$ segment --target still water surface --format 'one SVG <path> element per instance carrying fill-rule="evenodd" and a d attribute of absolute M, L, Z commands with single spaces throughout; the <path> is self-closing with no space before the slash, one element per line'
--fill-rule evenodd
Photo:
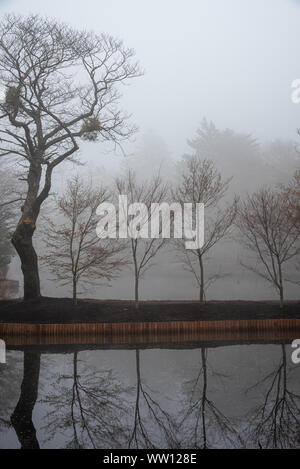
<path fill-rule="evenodd" d="M 294 365 L 291 360 L 292 348 L 289 344 L 246 344 L 240 345 L 196 344 L 190 348 L 185 344 L 177 344 L 177 348 L 117 349 L 98 349 L 94 346 L 71 346 L 25 347 L 21 350 L 7 350 L 7 363 L 0 366 L 0 448 L 186 448 L 300 448 L 300 365 Z"/>

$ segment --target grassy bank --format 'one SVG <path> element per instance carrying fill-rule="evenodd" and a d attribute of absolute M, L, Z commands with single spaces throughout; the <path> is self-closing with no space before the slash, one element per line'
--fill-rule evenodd
<path fill-rule="evenodd" d="M 290 318 L 291 319 L 300 318 L 300 301 L 287 301 L 281 310 L 278 302 L 274 301 L 209 301 L 204 304 L 198 302 L 186 301 L 181 302 L 175 301 L 141 301 L 137 311 L 133 301 L 119 300 L 93 300 L 83 299 L 78 301 L 78 305 L 74 306 L 71 299 L 43 297 L 37 300 L 25 302 L 21 300 L 12 300 L 0 301 L 0 322 L 5 322 L 42 324 L 53 323 L 57 324 L 62 323 L 70 324 L 75 323 L 83 323 L 154 322 L 187 321 L 249 320 Z"/>

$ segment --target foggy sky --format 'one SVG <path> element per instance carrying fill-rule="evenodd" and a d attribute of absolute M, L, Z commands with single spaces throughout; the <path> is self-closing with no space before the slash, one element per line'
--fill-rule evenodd
<path fill-rule="evenodd" d="M 214 121 L 218 128 L 232 128 L 236 131 L 250 133 L 262 140 L 296 138 L 296 130 L 300 125 L 300 106 L 291 102 L 291 82 L 300 76 L 299 46 L 300 40 L 300 2 L 293 0 L 162 0 L 132 0 L 122 1 L 86 0 L 82 2 L 72 0 L 1 0 L 0 13 L 12 11 L 20 14 L 37 13 L 56 18 L 76 27 L 99 32 L 106 32 L 123 39 L 126 45 L 135 49 L 137 56 L 146 72 L 145 76 L 135 80 L 124 90 L 124 107 L 133 114 L 133 120 L 139 125 L 141 132 L 153 131 L 164 138 L 176 156 L 186 150 L 186 138 L 191 137 L 203 117 Z"/>

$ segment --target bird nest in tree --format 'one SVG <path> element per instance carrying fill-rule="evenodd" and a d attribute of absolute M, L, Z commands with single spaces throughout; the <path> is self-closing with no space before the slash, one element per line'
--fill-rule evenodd
<path fill-rule="evenodd" d="M 86 140 L 96 140 L 98 136 L 102 129 L 102 127 L 98 118 L 94 117 L 90 118 L 85 119 L 83 123 L 80 131 L 81 135 L 82 138 Z"/>
<path fill-rule="evenodd" d="M 19 104 L 20 94 L 18 88 L 12 86 L 8 88 L 7 88 L 5 100 L 6 104 L 18 105 Z"/>
<path fill-rule="evenodd" d="M 18 88 L 12 86 L 7 88 L 5 98 L 5 104 L 6 108 L 9 113 L 14 112 L 12 113 L 17 113 L 19 109 L 20 101 L 20 93 Z"/>

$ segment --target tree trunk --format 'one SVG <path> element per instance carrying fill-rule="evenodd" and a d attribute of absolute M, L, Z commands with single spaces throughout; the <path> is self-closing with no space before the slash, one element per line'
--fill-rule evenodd
<path fill-rule="evenodd" d="M 198 252 L 199 265 L 200 269 L 200 285 L 199 298 L 200 302 L 204 302 L 204 270 L 203 261 L 201 253 Z"/>
<path fill-rule="evenodd" d="M 139 280 L 138 276 L 135 276 L 135 305 L 136 309 L 139 309 Z"/>
<path fill-rule="evenodd" d="M 76 280 L 73 279 L 73 303 L 76 307 L 77 303 L 77 284 Z"/>
<path fill-rule="evenodd" d="M 279 284 L 280 302 L 280 308 L 283 308 L 283 303 L 284 299 L 283 292 L 283 284 L 282 273 L 281 264 L 278 256 L 277 259 L 278 266 L 279 278 Z"/>
<path fill-rule="evenodd" d="M 36 299 L 40 297 L 40 283 L 38 267 L 38 260 L 37 255 L 33 246 L 33 237 L 36 227 L 36 223 L 40 210 L 40 206 L 47 196 L 51 187 L 50 180 L 46 182 L 42 194 L 38 195 L 39 191 L 42 169 L 41 164 L 37 161 L 30 163 L 27 180 L 28 186 L 28 190 L 25 202 L 22 211 L 22 215 L 12 238 L 12 242 L 21 260 L 21 267 L 24 279 L 24 300 Z"/>
<path fill-rule="evenodd" d="M 35 222 L 30 219 L 24 219 L 22 218 L 15 231 L 12 238 L 12 242 L 21 260 L 21 267 L 24 279 L 24 300 L 36 299 L 41 296 L 40 293 L 40 283 L 38 267 L 38 260 L 37 255 L 33 246 L 32 240 L 35 229 Z"/>
<path fill-rule="evenodd" d="M 283 287 L 281 284 L 280 289 L 280 308 L 283 308 L 284 300 L 283 291 Z"/>

